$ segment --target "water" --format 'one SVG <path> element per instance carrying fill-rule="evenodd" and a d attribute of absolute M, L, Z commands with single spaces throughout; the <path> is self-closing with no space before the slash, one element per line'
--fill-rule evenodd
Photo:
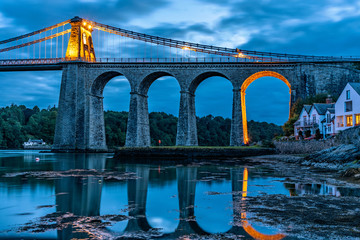
<path fill-rule="evenodd" d="M 308 169 L 301 169 L 297 166 L 279 165 L 272 162 L 255 160 L 239 161 L 233 159 L 219 163 L 202 162 L 188 165 L 122 164 L 112 159 L 110 154 L 44 154 L 37 151 L 0 151 L 0 239 L 178 239 L 334 239 L 357 239 L 360 229 L 356 221 L 360 221 L 359 211 L 356 206 L 359 202 L 360 191 L 356 185 L 351 185 L 331 179 L 331 174 L 318 172 Z"/>

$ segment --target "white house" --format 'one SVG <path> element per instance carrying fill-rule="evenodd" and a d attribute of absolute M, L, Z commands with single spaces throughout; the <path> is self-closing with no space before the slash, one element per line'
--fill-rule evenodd
<path fill-rule="evenodd" d="M 304 105 L 298 119 L 294 124 L 294 136 L 295 136 L 297 140 L 299 136 L 299 132 L 301 131 L 304 133 L 306 132 L 304 131 L 310 130 L 311 126 L 309 114 L 312 106 L 310 105 Z M 303 135 L 304 137 L 304 134 Z"/>
<path fill-rule="evenodd" d="M 315 135 L 317 129 L 319 129 L 320 133 L 323 134 L 325 133 L 324 126 L 325 128 L 326 122 L 326 114 L 328 110 L 329 109 L 334 108 L 334 104 L 332 103 L 314 103 L 311 109 L 309 114 L 310 118 L 312 124 L 311 135 Z"/>
<path fill-rule="evenodd" d="M 295 122 L 294 127 L 294 135 L 298 140 L 300 131 L 302 132 L 302 136 L 305 137 L 308 131 L 310 136 L 314 136 L 316 134 L 316 130 L 319 129 L 320 133 L 325 136 L 330 134 L 334 134 L 334 119 L 335 111 L 334 109 L 335 105 L 330 97 L 326 98 L 326 103 L 315 103 L 312 105 L 304 105 L 299 117 L 299 119 Z"/>
<path fill-rule="evenodd" d="M 322 131 L 324 136 L 329 135 L 335 135 L 335 108 L 328 108 L 326 112 L 325 117 L 322 121 L 322 127 L 323 131 Z"/>
<path fill-rule="evenodd" d="M 28 141 L 23 143 L 24 148 L 28 148 L 40 146 L 46 145 L 46 141 L 45 143 L 41 138 L 40 140 L 34 139 L 29 139 Z"/>
<path fill-rule="evenodd" d="M 360 83 L 347 83 L 344 89 L 338 99 L 335 105 L 335 119 L 336 133 L 354 126 L 360 125 Z"/>

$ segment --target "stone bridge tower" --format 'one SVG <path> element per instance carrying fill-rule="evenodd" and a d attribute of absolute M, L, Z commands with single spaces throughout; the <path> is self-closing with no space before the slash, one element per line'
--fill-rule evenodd
<path fill-rule="evenodd" d="M 68 60 L 78 60 L 83 59 L 87 61 L 91 61 L 91 62 L 95 61 L 95 52 L 93 44 L 92 35 L 93 30 L 91 25 L 79 17 L 74 17 L 76 18 L 71 19 L 71 32 L 65 58 Z"/>

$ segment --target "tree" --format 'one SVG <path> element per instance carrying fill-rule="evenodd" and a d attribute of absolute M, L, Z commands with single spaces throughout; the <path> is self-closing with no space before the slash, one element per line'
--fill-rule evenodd
<path fill-rule="evenodd" d="M 299 131 L 298 135 L 300 140 L 304 138 L 303 136 L 303 132 L 301 131 Z"/>
<path fill-rule="evenodd" d="M 57 108 L 54 107 L 40 110 L 36 105 L 32 110 L 22 105 L 18 106 L 13 104 L 4 108 L 0 108 L 0 148 L 21 148 L 24 141 L 26 141 L 30 138 L 35 139 L 42 139 L 49 144 L 53 143 L 57 113 Z M 230 138 L 231 119 L 209 115 L 202 117 L 197 117 L 198 143 L 203 146 L 228 146 Z M 149 114 L 151 145 L 158 145 L 158 140 L 161 140 L 161 145 L 166 146 L 176 145 L 177 126 L 178 118 L 172 115 L 161 112 L 154 112 Z M 127 128 L 128 112 L 104 111 L 106 141 L 109 148 L 112 148 L 125 145 Z M 248 126 L 249 132 L 252 141 L 268 140 L 272 140 L 275 136 L 284 134 L 280 126 L 263 122 L 248 121 Z"/>

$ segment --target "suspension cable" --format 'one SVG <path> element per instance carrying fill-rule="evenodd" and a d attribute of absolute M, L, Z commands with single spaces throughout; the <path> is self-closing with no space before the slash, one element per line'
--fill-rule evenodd
<path fill-rule="evenodd" d="M 6 40 L 0 41 L 0 45 L 1 44 L 12 42 L 21 39 L 29 37 L 34 35 L 39 34 L 46 31 L 53 29 L 57 27 L 62 26 L 66 24 L 70 23 L 70 20 L 66 20 L 66 21 L 53 25 L 49 27 L 26 34 L 13 38 L 8 39 Z"/>
<path fill-rule="evenodd" d="M 18 49 L 26 46 L 30 46 L 30 45 L 38 43 L 54 38 L 71 32 L 71 29 L 69 29 L 62 32 L 48 36 L 45 35 L 45 37 L 40 39 L 25 43 L 21 44 L 15 46 L 2 49 L 0 49 L 0 52 L 5 52 L 11 50 Z M 46 46 L 45 48 L 45 55 L 46 53 Z M 46 54 L 45 57 L 46 59 Z"/>
<path fill-rule="evenodd" d="M 182 41 L 145 34 L 127 30 L 83 19 L 85 21 L 90 24 L 96 29 L 107 32 L 142 41 L 154 43 L 170 47 L 174 47 L 199 52 L 210 54 L 235 57 L 246 58 L 256 60 L 272 59 L 273 60 L 280 60 L 280 58 L 293 59 L 303 59 L 326 60 L 331 60 L 338 59 L 341 57 L 325 56 L 316 56 L 304 55 L 288 54 L 265 52 L 261 52 L 255 51 L 234 49 L 201 44 Z"/>

